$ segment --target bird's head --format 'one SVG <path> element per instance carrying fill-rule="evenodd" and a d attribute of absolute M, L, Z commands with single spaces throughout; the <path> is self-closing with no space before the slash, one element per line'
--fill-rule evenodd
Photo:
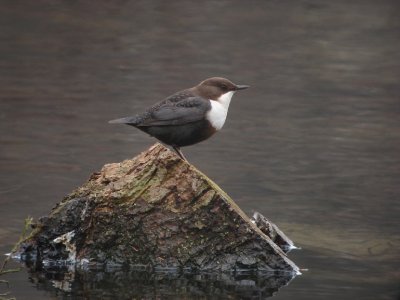
<path fill-rule="evenodd" d="M 218 77 L 213 77 L 207 79 L 203 81 L 195 87 L 199 95 L 205 98 L 218 101 L 223 96 L 231 98 L 234 93 L 239 90 L 247 89 L 250 86 L 246 85 L 238 85 L 233 83 L 229 80 L 224 78 Z"/>

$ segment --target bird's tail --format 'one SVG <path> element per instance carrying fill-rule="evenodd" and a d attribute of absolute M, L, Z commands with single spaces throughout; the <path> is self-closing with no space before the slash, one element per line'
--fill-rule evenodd
<path fill-rule="evenodd" d="M 133 126 L 138 124 L 138 121 L 136 116 L 132 117 L 128 117 L 122 118 L 111 120 L 107 123 L 116 124 L 124 124 L 133 125 Z"/>

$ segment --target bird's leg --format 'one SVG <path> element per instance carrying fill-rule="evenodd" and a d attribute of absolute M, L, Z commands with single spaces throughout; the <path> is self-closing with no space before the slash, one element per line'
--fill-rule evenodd
<path fill-rule="evenodd" d="M 185 157 L 181 151 L 179 147 L 175 146 L 172 146 L 173 150 L 177 153 L 179 157 L 185 161 L 189 162 L 188 161 Z"/>

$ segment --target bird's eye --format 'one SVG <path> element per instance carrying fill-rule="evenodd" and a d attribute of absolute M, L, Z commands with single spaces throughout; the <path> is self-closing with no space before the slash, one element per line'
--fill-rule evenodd
<path fill-rule="evenodd" d="M 221 87 L 221 89 L 226 90 L 229 88 L 224 84 L 222 84 Z"/>

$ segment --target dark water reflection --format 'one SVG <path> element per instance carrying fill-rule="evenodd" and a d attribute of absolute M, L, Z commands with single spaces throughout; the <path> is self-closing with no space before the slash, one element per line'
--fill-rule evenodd
<path fill-rule="evenodd" d="M 253 87 L 234 97 L 224 130 L 210 140 L 184 151 L 190 161 L 217 182 L 247 213 L 256 210 L 267 216 L 289 235 L 303 250 L 291 253 L 290 258 L 309 271 L 294 280 L 277 294 L 278 299 L 392 299 L 400 296 L 400 221 L 400 84 L 400 3 L 394 0 L 372 1 L 198 1 L 39 1 L 2 1 L 0 14 L 0 252 L 5 253 L 16 240 L 26 215 L 38 217 L 47 213 L 53 205 L 105 163 L 118 161 L 135 155 L 153 143 L 152 139 L 130 128 L 109 126 L 107 120 L 138 111 L 178 89 L 190 86 L 207 77 L 219 75 Z M 58 293 L 41 291 L 30 285 L 24 272 L 10 276 L 14 283 L 13 293 L 20 299 L 51 299 Z"/>
<path fill-rule="evenodd" d="M 292 279 L 292 275 L 288 274 L 193 274 L 161 273 L 151 273 L 139 270 L 131 271 L 80 271 L 40 270 L 29 269 L 30 281 L 35 285 L 37 289 L 75 299 L 205 299 L 209 298 L 220 299 L 234 298 L 247 299 L 264 299 L 273 296 L 279 288 L 286 285 Z"/>

